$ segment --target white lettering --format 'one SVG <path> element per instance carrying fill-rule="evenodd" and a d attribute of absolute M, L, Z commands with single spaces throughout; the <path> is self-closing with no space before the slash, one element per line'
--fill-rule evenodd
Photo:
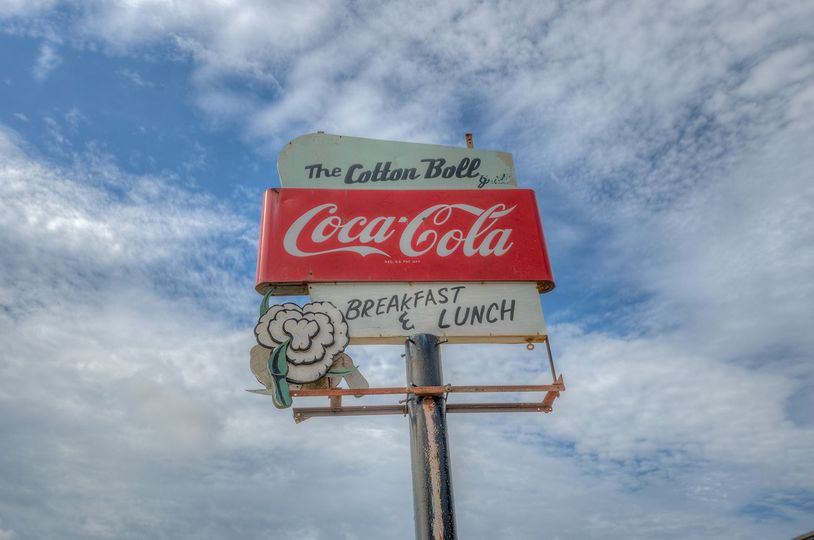
<path fill-rule="evenodd" d="M 515 206 L 507 209 L 504 204 L 497 204 L 488 209 L 481 214 L 475 222 L 467 234 L 464 244 L 463 252 L 467 256 L 472 256 L 478 253 L 482 256 L 487 256 L 493 253 L 498 256 L 505 254 L 513 244 L 505 245 L 508 240 L 511 229 L 497 229 L 489 234 L 485 240 L 479 246 L 475 244 L 478 237 L 486 233 L 496 224 L 498 219 L 510 213 L 514 210 Z M 489 242 L 496 232 L 502 232 L 501 237 L 498 241 L 494 249 L 489 249 Z M 486 220 L 491 217 L 493 219 L 482 229 Z"/>
<path fill-rule="evenodd" d="M 363 217 L 357 217 L 350 220 L 344 225 L 340 229 L 337 239 L 343 243 L 349 243 L 359 238 L 361 234 L 354 236 L 351 235 L 351 229 L 354 224 L 358 223 L 363 226 L 367 221 L 367 219 Z M 338 219 L 341 225 L 341 220 Z"/>
<path fill-rule="evenodd" d="M 367 246 L 354 246 L 340 247 L 321 251 L 309 252 L 302 251 L 297 245 L 300 235 L 312 219 L 325 209 L 331 214 L 335 214 L 338 207 L 334 204 L 328 203 L 316 207 L 306 212 L 294 222 L 285 234 L 283 244 L 285 250 L 291 255 L 301 257 L 305 257 L 338 252 L 354 252 L 364 256 L 376 253 L 390 257 L 387 253 L 378 249 Z M 336 216 L 332 216 L 326 218 L 322 223 L 318 224 L 311 236 L 313 241 L 319 243 L 317 239 L 317 230 L 323 231 L 332 218 L 341 219 Z M 323 238 L 326 240 L 331 236 L 329 235 Z"/>
<path fill-rule="evenodd" d="M 393 232 L 390 229 L 396 219 L 392 217 L 377 217 L 372 219 L 359 235 L 359 240 L 364 243 L 374 242 L 377 243 L 382 243 L 392 236 Z M 378 231 L 374 233 L 375 228 L 379 222 L 380 223 Z"/>
<path fill-rule="evenodd" d="M 496 227 L 501 219 L 512 212 L 517 206 L 508 207 L 500 202 L 484 210 L 468 204 L 439 204 L 427 208 L 411 219 L 404 217 L 380 216 L 370 219 L 364 216 L 356 216 L 344 221 L 337 213 L 337 204 L 327 203 L 313 208 L 302 214 L 290 227 L 283 238 L 284 249 L 293 256 L 304 257 L 340 252 L 354 252 L 363 256 L 378 254 L 391 258 L 387 252 L 367 244 L 382 244 L 394 235 L 396 223 L 406 223 L 399 238 L 398 247 L 403 257 L 419 257 L 433 250 L 439 257 L 447 257 L 454 254 L 460 249 L 465 257 L 482 256 L 503 256 L 515 245 L 510 240 L 513 229 Z M 456 210 L 477 217 L 468 228 L 443 227 L 449 222 Z M 308 238 L 314 244 L 323 244 L 333 241 L 340 245 L 328 249 L 312 250 L 303 249 L 300 244 L 300 238 Z"/>

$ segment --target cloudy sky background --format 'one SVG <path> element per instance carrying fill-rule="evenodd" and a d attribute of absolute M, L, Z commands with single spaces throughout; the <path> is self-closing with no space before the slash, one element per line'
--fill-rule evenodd
<path fill-rule="evenodd" d="M 814 528 L 814 280 L 814 5 L 807 2 L 470 2 L 418 3 L 93 1 L 75 2 L 0 0 L 0 539 L 111 538 L 413 538 L 407 423 L 399 417 L 316 419 L 297 425 L 267 399 L 243 391 L 256 385 L 247 363 L 259 298 L 253 290 L 260 194 L 278 183 L 275 161 L 284 143 L 313 131 L 462 146 L 464 131 L 474 131 L 476 146 L 513 152 L 521 186 L 537 190 L 558 287 L 542 298 L 558 363 L 569 386 L 550 415 L 457 415 L 449 418 L 458 527 L 461 538 L 790 538 Z M 444 347 L 446 378 L 452 383 L 547 382 L 540 352 L 512 346 Z M 399 347 L 357 348 L 349 351 L 374 385 L 400 384 L 404 372 Z"/>

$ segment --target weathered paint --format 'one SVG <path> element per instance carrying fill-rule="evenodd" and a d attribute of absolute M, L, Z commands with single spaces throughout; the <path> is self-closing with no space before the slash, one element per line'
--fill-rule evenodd
<path fill-rule="evenodd" d="M 282 187 L 349 189 L 480 189 L 511 188 L 517 185 L 511 153 L 468 148 L 370 139 L 318 133 L 299 136 L 285 146 L 278 159 L 278 171 Z"/>
<path fill-rule="evenodd" d="M 315 283 L 309 285 L 309 293 L 314 301 L 328 301 L 339 309 L 348 325 L 351 343 L 402 343 L 407 336 L 417 333 L 433 334 L 456 343 L 490 342 L 507 343 L 519 343 L 542 340 L 547 334 L 539 295 L 535 282 L 508 282 L 398 283 Z"/>
<path fill-rule="evenodd" d="M 452 540 L 456 538 L 456 529 L 451 471 L 446 420 L 446 401 L 443 395 L 426 394 L 412 396 L 406 401 L 410 427 L 411 464 L 413 485 L 415 526 L 416 538 L 420 540 Z M 405 355 L 408 386 L 441 386 L 443 382 L 442 369 L 439 349 L 440 343 L 437 337 L 429 334 L 417 334 L 405 342 Z"/>

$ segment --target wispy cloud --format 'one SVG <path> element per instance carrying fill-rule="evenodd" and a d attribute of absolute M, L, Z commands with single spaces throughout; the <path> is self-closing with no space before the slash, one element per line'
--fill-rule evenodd
<path fill-rule="evenodd" d="M 35 15 L 41 12 L 51 8 L 58 3 L 58 0 L 5 0 L 0 6 L 0 17 L 14 17 Z"/>
<path fill-rule="evenodd" d="M 62 63 L 62 59 L 52 44 L 48 43 L 43 43 L 40 48 L 38 57 L 32 71 L 35 79 L 41 82 L 47 79 L 51 72 L 57 68 Z"/>
<path fill-rule="evenodd" d="M 122 69 L 117 72 L 121 77 L 136 86 L 144 88 L 150 88 L 155 86 L 154 84 L 146 80 L 136 71 L 129 69 Z"/>
<path fill-rule="evenodd" d="M 74 107 L 64 114 L 65 121 L 71 130 L 76 131 L 81 123 L 87 122 L 87 118 L 78 108 Z"/>

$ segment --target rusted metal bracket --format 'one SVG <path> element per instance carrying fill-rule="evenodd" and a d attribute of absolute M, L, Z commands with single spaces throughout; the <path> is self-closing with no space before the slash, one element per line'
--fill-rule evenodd
<path fill-rule="evenodd" d="M 324 397 L 345 396 L 388 395 L 406 394 L 411 395 L 442 395 L 452 393 L 499 393 L 522 392 L 560 392 L 566 390 L 561 374 L 555 383 L 542 385 L 458 385 L 398 387 L 364 388 L 351 389 L 339 388 L 308 389 L 290 390 L 291 397 Z M 271 391 L 264 389 L 259 390 L 247 390 L 250 392 L 265 395 L 270 395 Z"/>
<path fill-rule="evenodd" d="M 416 395 L 441 395 L 451 393 L 485 393 L 534 392 L 558 392 L 566 390 L 561 375 L 555 384 L 535 385 L 479 385 L 457 386 L 453 385 L 433 386 L 393 387 L 348 389 L 340 388 L 310 389 L 290 390 L 291 397 L 324 397 L 354 395 L 354 396 L 377 395 L 409 394 Z M 266 390 L 251 390 L 251 392 L 265 394 Z"/>
<path fill-rule="evenodd" d="M 446 410 L 451 413 L 520 412 L 539 412 L 548 413 L 552 411 L 554 402 L 566 388 L 563 379 L 560 374 L 555 383 L 547 385 L 501 385 L 479 386 L 456 386 L 452 385 L 355 389 L 343 389 L 337 388 L 313 390 L 292 390 L 291 395 L 297 397 L 310 397 L 354 395 L 382 395 L 403 394 L 421 396 L 436 395 L 445 395 L 451 393 L 536 392 L 547 392 L 541 402 L 504 403 L 470 403 L 463 404 L 447 403 Z M 309 407 L 293 407 L 294 420 L 298 423 L 313 417 L 340 416 L 356 416 L 406 414 L 407 404 L 403 401 L 398 404 L 387 405 Z M 261 394 L 265 391 L 253 391 Z"/>
<path fill-rule="evenodd" d="M 440 386 L 404 386 L 373 388 L 358 388 L 352 389 L 338 388 L 331 384 L 329 388 L 290 390 L 291 397 L 329 397 L 330 407 L 293 407 L 294 420 L 298 423 L 313 417 L 336 416 L 365 416 L 370 415 L 407 414 L 406 402 L 414 396 L 418 397 L 431 396 L 443 396 L 446 402 L 448 394 L 465 393 L 502 393 L 525 392 L 545 392 L 542 402 L 482 403 L 446 404 L 446 412 L 457 413 L 514 412 L 539 412 L 548 413 L 552 411 L 554 402 L 566 388 L 561 374 L 557 374 L 549 341 L 547 335 L 543 340 L 546 347 L 546 354 L 553 381 L 553 384 L 527 385 L 454 385 L 449 384 Z M 342 406 L 342 396 L 354 396 L 358 398 L 373 395 L 406 395 L 406 399 L 392 405 Z M 270 389 L 247 390 L 258 394 L 271 395 Z M 528 347 L 533 350 L 533 343 L 529 342 Z"/>
<path fill-rule="evenodd" d="M 293 408 L 293 416 L 296 423 L 300 423 L 310 418 L 316 417 L 347 416 L 394 415 L 407 415 L 407 409 L 406 402 L 402 404 L 383 405 L 332 407 L 311 407 Z M 542 402 L 502 403 L 446 404 L 446 413 L 493 413 L 516 412 L 537 412 L 548 413 L 552 411 L 553 401 L 559 396 L 559 392 L 549 392 Z"/>

